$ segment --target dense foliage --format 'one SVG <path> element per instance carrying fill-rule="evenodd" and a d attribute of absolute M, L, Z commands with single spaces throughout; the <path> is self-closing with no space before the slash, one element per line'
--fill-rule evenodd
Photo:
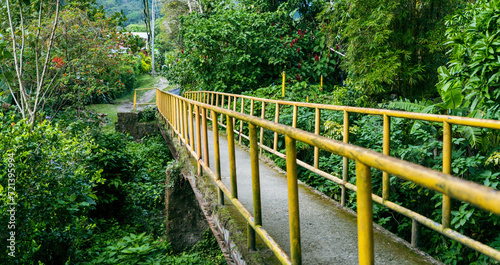
<path fill-rule="evenodd" d="M 141 0 L 97 0 L 96 3 L 98 6 L 102 6 L 106 12 L 112 14 L 116 12 L 122 12 L 127 19 L 123 24 L 124 28 L 125 27 L 131 24 L 140 24 L 143 19 L 143 6 Z"/>
<path fill-rule="evenodd" d="M 494 119 L 500 118 L 499 29 L 500 1 L 368 0 L 329 1 L 315 0 L 165 1 L 162 10 L 163 18 L 155 29 L 162 56 L 154 57 L 162 63 L 165 75 L 185 90 L 212 90 L 246 94 L 259 97 L 342 105 L 386 108 Z M 14 111 L 0 113 L 0 150 L 4 150 L 0 167 L 0 221 L 8 223 L 10 217 L 8 201 L 18 201 L 16 216 L 16 247 L 24 249 L 17 264 L 38 261 L 46 264 L 85 261 L 91 264 L 120 263 L 199 263 L 208 258 L 212 264 L 220 262 L 220 254 L 201 255 L 191 252 L 186 255 L 171 256 L 169 244 L 162 239 L 163 169 L 171 158 L 158 139 L 150 139 L 141 144 L 130 142 L 124 135 L 100 132 L 92 114 L 85 113 L 84 120 L 71 120 L 75 115 L 68 111 L 58 114 L 66 117 L 54 122 L 43 120 L 28 126 Z M 37 88 L 43 88 L 41 109 L 95 102 L 107 102 L 134 86 L 136 74 L 151 71 L 151 58 L 144 54 L 134 55 L 141 44 L 139 40 L 116 30 L 124 18 L 118 14 L 106 17 L 103 9 L 95 6 L 94 0 L 72 0 L 46 3 L 35 0 L 18 0 L 12 7 L 13 30 L 9 30 L 6 3 L 0 4 L 0 100 L 11 104 L 24 95 L 16 87 L 25 87 L 29 105 L 39 101 L 33 97 Z M 498 189 L 500 184 L 500 134 L 495 131 L 453 125 L 453 142 L 452 171 L 455 176 Z M 393 118 L 391 122 L 391 155 L 438 170 L 442 162 L 442 127 L 435 124 Z M 452 201 L 452 228 L 494 248 L 500 249 L 499 217 L 488 214 L 467 204 Z M 419 247 L 448 264 L 495 264 L 492 260 L 423 227 Z M 391 176 L 391 200 L 440 222 L 441 195 Z M 350 142 L 379 152 L 382 148 L 382 118 L 371 116 L 351 115 Z M 409 240 L 411 220 L 374 204 L 375 221 L 404 238 Z M 321 131 L 326 136 L 338 140 L 342 138 L 343 114 L 332 111 L 322 113 Z M 340 189 L 332 182 L 299 168 L 300 178 L 333 198 L 338 198 Z M 341 172 L 342 159 L 336 155 L 320 152 L 320 168 L 330 173 Z M 313 131 L 314 110 L 299 108 L 297 128 Z M 299 159 L 312 163 L 312 147 L 298 142 Z M 130 7 L 131 0 L 99 0 L 111 9 L 120 3 L 125 10 Z M 281 123 L 292 125 L 292 108 L 282 107 Z M 9 194 L 9 169 L 16 171 L 16 192 Z M 374 193 L 381 194 L 381 172 L 374 170 Z M 286 95 L 281 95 L 281 74 L 286 73 Z M 269 147 L 275 136 L 267 131 L 263 139 Z M 274 107 L 267 106 L 266 119 L 274 120 Z M 348 206 L 355 209 L 355 193 L 349 193 Z M 354 163 L 349 166 L 350 183 L 355 183 Z M 13 68 L 15 56 L 22 58 L 18 73 Z M 197 246 L 214 246 L 213 238 L 208 238 Z M 40 82 L 40 73 L 46 60 L 46 78 Z M 58 3 L 64 3 L 58 17 L 54 14 Z M 11 235 L 1 231 L 0 238 L 5 242 Z M 283 159 L 273 157 L 277 165 L 284 167 Z M 53 48 L 47 53 L 54 27 Z M 284 138 L 279 138 L 278 148 L 284 149 Z M 12 31 L 18 44 L 12 46 Z M 325 86 L 319 86 L 322 75 Z"/>
<path fill-rule="evenodd" d="M 391 155 L 396 157 L 440 171 L 442 170 L 442 126 L 432 123 L 393 118 L 391 122 Z M 498 142 L 488 142 L 487 146 L 471 146 L 465 130 L 458 126 L 453 126 L 452 174 L 466 180 L 473 181 L 496 189 L 500 188 L 499 157 Z M 453 201 L 451 227 L 457 231 L 495 248 L 500 249 L 500 235 L 498 229 L 490 229 L 500 224 L 500 217 L 490 214 L 464 203 Z M 389 200 L 428 217 L 440 224 L 442 195 L 391 175 L 390 181 L 391 189 Z M 447 264 L 496 264 L 494 261 L 422 226 L 419 242 L 419 247 Z M 349 142 L 382 153 L 383 142 L 383 120 L 381 116 L 362 115 L 350 114 Z M 407 240 L 410 240 L 412 220 L 396 213 L 378 204 L 374 204 L 374 221 Z M 316 87 L 301 83 L 290 88 L 283 100 L 304 102 L 307 96 L 316 103 L 331 104 L 340 104 L 334 96 L 315 93 Z M 342 141 L 343 136 L 343 113 L 338 111 L 322 111 L 320 131 L 323 136 Z M 332 198 L 340 201 L 340 186 L 299 166 L 299 179 L 311 185 Z M 319 169 L 338 176 L 342 172 L 343 160 L 341 156 L 321 151 L 319 159 Z M 314 133 L 315 109 L 298 108 L 297 128 Z M 271 86 L 246 93 L 252 96 L 263 98 L 281 99 L 281 86 Z M 313 147 L 297 141 L 298 159 L 313 165 Z M 373 192 L 381 197 L 382 191 L 382 171 L 372 169 L 373 180 Z M 293 111 L 292 107 L 282 107 L 280 111 L 280 123 L 292 126 Z M 342 99 L 344 103 L 355 102 L 359 97 L 359 93 L 344 94 Z M 356 210 L 356 194 L 348 191 L 348 207 Z M 349 167 L 349 182 L 355 184 L 356 180 L 355 165 L 352 161 Z M 274 133 L 265 131 L 264 142 L 268 147 L 273 145 Z M 266 107 L 266 119 L 274 120 L 275 110 L 272 104 Z M 271 155 L 276 165 L 286 170 L 285 159 Z M 284 136 L 278 138 L 278 151 L 285 153 Z M 255 116 L 261 113 L 260 104 L 255 104 Z M 244 124 L 244 131 L 248 133 L 248 128 Z M 250 109 L 247 105 L 245 112 L 249 113 Z"/>
<path fill-rule="evenodd" d="M 134 36 L 120 33 L 117 27 L 124 18 L 114 15 L 107 18 L 103 10 L 92 6 L 92 0 L 82 4 L 76 0 L 55 9 L 52 5 L 26 1 L 9 5 L 11 20 L 1 22 L 9 27 L 1 28 L 0 32 L 4 37 L 4 41 L 0 43 L 0 89 L 11 95 L 1 100 L 17 106 L 23 116 L 33 121 L 37 112 L 46 108 L 58 109 L 66 105 L 99 102 L 108 102 L 124 92 L 133 88 L 136 77 L 142 70 L 140 59 L 135 55 L 139 48 L 139 40 Z M 23 11 L 24 17 L 12 17 L 17 8 Z M 0 18 L 7 20 L 8 14 L 0 13 Z M 6 11 L 4 5 L 2 11 Z"/>
<path fill-rule="evenodd" d="M 473 112 L 478 110 L 483 111 L 493 108 L 498 111 L 500 96 L 500 63 L 498 59 L 500 52 L 499 24 L 500 6 L 500 1 L 477 1 L 472 4 L 468 4 L 464 10 L 447 19 L 447 32 L 450 60 L 447 65 L 439 67 L 440 81 L 437 86 L 438 90 L 447 109 L 454 109 L 465 108 Z"/>
<path fill-rule="evenodd" d="M 15 231 L 15 257 L 8 256 L 9 249 L 2 250 L 2 259 L 9 264 L 57 264 L 87 262 L 91 264 L 114 264 L 121 262 L 137 264 L 154 261 L 164 264 L 172 261 L 202 264 L 217 264 L 224 260 L 217 245 L 207 233 L 202 253 L 199 249 L 186 254 L 174 256 L 165 237 L 164 206 L 165 168 L 174 162 L 161 137 L 146 139 L 140 144 L 119 133 L 104 133 L 98 125 L 100 121 L 93 113 L 87 113 L 84 119 L 74 121 L 75 113 L 68 110 L 59 115 L 55 122 L 44 121 L 37 123 L 33 131 L 29 131 L 29 125 L 12 112 L 0 112 L 0 148 L 3 152 L 0 165 L 0 221 L 5 224 L 12 220 L 9 202 L 16 202 L 14 228 L 1 230 L 0 237 L 5 243 Z M 9 185 L 9 167 L 14 172 L 16 181 L 13 185 Z M 212 262 L 205 262 L 207 258 Z"/>
<path fill-rule="evenodd" d="M 338 54 L 328 52 L 325 38 L 311 17 L 320 10 L 319 3 L 313 2 L 310 8 L 311 16 L 299 15 L 295 9 L 285 3 L 273 10 L 269 10 L 261 7 L 243 3 L 236 4 L 222 3 L 214 8 L 209 14 L 193 13 L 181 18 L 182 29 L 179 37 L 182 41 L 170 57 L 168 61 L 167 77 L 188 89 L 204 89 L 239 93 L 274 83 L 281 78 L 281 73 L 285 70 L 288 84 L 303 81 L 319 84 L 321 75 L 331 84 L 339 83 L 339 69 L 335 67 L 338 60 Z"/>
<path fill-rule="evenodd" d="M 445 63 L 445 56 L 442 44 L 444 40 L 444 18 L 462 5 L 462 1 L 433 1 L 393 0 L 388 1 L 368 0 L 352 0 L 348 1 L 337 1 L 331 5 L 327 4 L 320 17 L 331 42 L 340 50 L 345 51 L 346 55 L 342 64 L 352 78 L 363 87 L 366 92 L 376 95 L 382 95 L 391 93 L 407 97 L 423 97 L 429 95 L 435 95 L 434 85 L 437 79 L 436 68 Z"/>

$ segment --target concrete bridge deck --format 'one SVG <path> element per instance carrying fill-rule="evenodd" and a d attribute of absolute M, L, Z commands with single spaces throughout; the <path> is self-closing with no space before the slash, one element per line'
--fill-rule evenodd
<path fill-rule="evenodd" d="M 302 264 L 358 264 L 357 225 L 357 220 L 354 214 L 340 207 L 338 203 L 314 190 L 303 183 L 299 183 L 299 197 L 302 255 Z M 263 226 L 286 253 L 290 254 L 287 185 L 286 174 L 260 161 L 260 177 Z M 408 244 L 380 227 L 375 226 L 374 232 L 375 264 L 441 264 L 419 251 L 410 248 Z M 253 213 L 250 155 L 244 148 L 237 146 L 236 151 L 237 184 L 238 198 L 249 211 Z M 220 145 L 221 173 L 222 181 L 230 189 L 228 144 L 226 137 L 219 137 Z M 214 158 L 213 131 L 208 132 L 210 162 L 210 168 L 214 171 Z M 231 203 L 227 198 L 225 203 Z"/>

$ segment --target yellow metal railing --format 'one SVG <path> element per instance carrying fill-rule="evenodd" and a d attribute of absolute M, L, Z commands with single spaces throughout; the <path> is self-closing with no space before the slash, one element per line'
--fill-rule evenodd
<path fill-rule="evenodd" d="M 374 264 L 373 243 L 372 202 L 377 202 L 414 220 L 413 224 L 420 223 L 499 261 L 500 251 L 494 249 L 459 233 L 449 228 L 450 197 L 469 203 L 500 216 L 500 192 L 496 190 L 451 176 L 451 124 L 474 126 L 486 128 L 500 129 L 500 122 L 496 121 L 385 110 L 348 107 L 272 100 L 214 92 L 196 92 L 186 93 L 184 98 L 157 90 L 156 105 L 167 123 L 186 145 L 191 154 L 198 162 L 198 173 L 203 169 L 214 178 L 219 190 L 219 203 L 223 204 L 224 193 L 248 222 L 248 247 L 255 248 L 255 232 L 259 235 L 281 261 L 286 264 L 301 264 L 300 228 L 297 183 L 297 164 L 313 172 L 337 183 L 342 187 L 341 203 L 345 204 L 345 188 L 357 192 L 359 264 Z M 287 256 L 262 226 L 258 166 L 258 147 L 286 159 L 288 184 L 290 239 L 291 257 Z M 390 117 L 396 117 L 438 122 L 442 122 L 444 131 L 443 144 L 443 173 L 389 156 Z M 443 194 L 443 219 L 441 224 L 388 200 L 389 192 L 388 174 L 390 174 Z M 357 146 L 348 144 L 349 113 L 360 113 L 384 116 L 383 154 Z M 253 215 L 239 202 L 236 187 L 236 166 L 234 158 L 234 134 L 249 140 L 251 153 L 254 208 Z M 213 126 L 215 158 L 215 172 L 211 171 L 208 153 L 207 130 L 208 119 L 216 122 L 227 129 L 229 149 L 231 190 L 227 188 L 220 179 L 220 160 L 218 141 L 218 126 Z M 321 110 L 333 110 L 342 111 L 344 115 L 344 138 L 342 142 L 323 137 L 319 133 Z M 318 169 L 319 150 L 321 149 L 344 157 L 344 167 L 342 179 Z M 315 108 L 315 133 L 297 129 L 297 115 L 299 107 Z M 314 146 L 314 166 L 297 159 L 296 140 Z M 383 197 L 372 194 L 371 168 L 376 168 L 384 172 L 383 181 Z M 279 124 L 279 110 L 282 105 L 289 105 L 293 107 L 293 118 L 292 127 Z M 347 167 L 349 159 L 356 161 L 356 185 L 347 182 Z M 263 145 L 263 135 L 264 129 L 274 132 L 274 148 Z M 265 120 L 266 104 L 276 104 L 275 121 Z M 286 155 L 277 151 L 277 143 L 278 135 L 285 135 Z M 260 118 L 253 116 L 255 101 L 262 104 Z M 244 122 L 249 124 L 249 137 L 242 134 Z M 250 114 L 244 114 L 244 104 L 250 100 Z M 236 120 L 240 121 L 239 130 L 235 130 Z M 257 127 L 260 127 L 260 139 L 257 139 Z M 240 112 L 236 111 L 238 100 L 241 106 Z M 202 130 L 197 129 L 194 137 L 193 127 L 200 128 L 201 124 Z M 211 119 L 206 116 L 209 110 L 211 114 Z M 225 115 L 227 126 L 222 122 Z"/>
<path fill-rule="evenodd" d="M 134 91 L 133 104 L 133 108 L 134 112 L 136 109 L 136 105 L 153 105 L 156 103 L 137 103 L 137 91 L 143 90 L 147 90 L 156 89 L 158 88 L 144 88 L 140 89 L 135 89 Z"/>

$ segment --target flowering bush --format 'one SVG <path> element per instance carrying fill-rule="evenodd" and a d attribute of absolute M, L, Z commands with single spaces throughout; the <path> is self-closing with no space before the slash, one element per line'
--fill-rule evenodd
<path fill-rule="evenodd" d="M 338 59 L 336 54 L 330 55 L 323 36 L 320 30 L 304 16 L 297 19 L 290 15 L 291 10 L 285 4 L 276 10 L 269 10 L 265 12 L 259 8 L 251 6 L 238 5 L 213 10 L 210 14 L 191 13 L 181 19 L 182 27 L 181 33 L 183 42 L 181 46 L 167 57 L 168 70 L 167 77 L 181 85 L 201 89 L 216 90 L 236 93 L 270 85 L 274 82 L 280 82 L 282 71 L 286 72 L 288 84 L 305 81 L 319 85 L 321 74 L 332 84 L 337 83 L 339 74 L 336 67 Z"/>
<path fill-rule="evenodd" d="M 74 7 L 69 7 L 59 14 L 58 26 L 55 33 L 54 46 L 50 54 L 48 67 L 46 70 L 47 82 L 42 85 L 47 87 L 46 104 L 54 108 L 75 103 L 82 103 L 107 102 L 126 90 L 133 88 L 136 72 L 132 66 L 137 59 L 133 54 L 137 40 L 132 35 L 122 34 L 116 29 L 117 21 L 112 18 L 108 18 L 101 12 L 86 12 Z M 28 34 L 26 38 L 26 46 L 24 52 L 23 81 L 28 84 L 32 83 L 34 87 L 37 83 L 36 71 L 40 71 L 35 63 L 36 51 L 40 52 L 38 40 L 34 34 Z M 54 17 L 43 18 L 40 30 L 40 40 L 49 39 L 51 27 Z M 13 58 L 4 58 L 3 62 L 8 69 L 13 66 Z M 34 22 L 28 26 L 28 31 L 35 33 L 39 26 Z M 37 56 L 48 56 L 45 54 Z"/>

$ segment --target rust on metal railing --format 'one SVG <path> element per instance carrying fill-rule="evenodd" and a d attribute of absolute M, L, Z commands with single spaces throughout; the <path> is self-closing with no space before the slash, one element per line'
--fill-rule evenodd
<path fill-rule="evenodd" d="M 247 221 L 249 229 L 249 248 L 254 246 L 255 234 L 259 235 L 283 264 L 301 264 L 301 252 L 298 198 L 295 193 L 297 182 L 297 164 L 340 185 L 342 189 L 341 204 L 345 204 L 345 188 L 358 193 L 358 213 L 359 259 L 362 264 L 373 264 L 372 200 L 413 220 L 412 245 L 416 245 L 418 229 L 417 225 L 422 224 L 476 250 L 496 260 L 500 260 L 500 251 L 494 249 L 457 232 L 449 228 L 450 198 L 469 203 L 500 216 L 500 191 L 451 176 L 451 124 L 500 129 L 500 122 L 496 121 L 459 117 L 362 108 L 274 100 L 207 91 L 186 93 L 184 98 L 157 90 L 157 103 L 159 111 L 171 128 L 187 146 L 205 172 L 214 178 L 219 190 L 227 196 Z M 210 168 L 208 159 L 207 120 L 211 120 L 215 132 L 219 126 L 226 127 L 228 136 L 235 132 L 241 138 L 249 139 L 252 159 L 258 160 L 259 148 L 287 160 L 289 210 L 291 258 L 287 256 L 262 226 L 260 214 L 260 191 L 258 177 L 258 168 L 252 167 L 253 184 L 254 205 L 258 204 L 253 215 L 237 200 L 237 193 L 229 190 L 221 181 L 219 172 L 213 172 Z M 443 141 L 443 173 L 431 169 L 389 156 L 390 152 L 390 117 L 413 119 L 443 123 L 444 134 Z M 443 219 L 441 224 L 395 203 L 389 201 L 389 174 L 443 194 Z M 377 152 L 349 144 L 349 113 L 380 115 L 384 119 L 383 153 Z M 344 116 L 343 141 L 336 141 L 319 135 L 319 128 L 321 110 L 329 110 L 342 111 Z M 188 142 L 179 122 L 185 120 L 181 115 L 183 102 L 193 106 L 197 131 L 203 126 L 203 144 L 198 136 L 195 153 L 194 141 Z M 319 155 L 319 150 L 330 152 L 344 157 L 342 179 L 321 170 L 316 162 Z M 316 109 L 314 133 L 297 129 L 297 116 L 299 106 Z M 278 113 L 281 106 L 293 106 L 292 127 L 279 124 L 279 113 L 274 115 L 274 121 L 265 120 L 265 105 L 273 105 Z M 296 140 L 315 147 L 315 164 L 310 165 L 296 158 Z M 376 168 L 384 172 L 382 197 L 371 193 L 371 168 Z M 348 164 L 350 159 L 356 162 L 357 181 L 356 186 L 348 182 Z M 262 139 L 264 129 L 274 133 L 274 142 L 272 147 L 265 146 Z M 286 155 L 277 151 L 276 144 L 279 135 L 284 135 L 286 144 Z M 254 105 L 257 100 L 263 104 L 260 117 L 254 116 Z M 243 122 L 249 124 L 250 136 L 243 135 Z M 250 100 L 250 113 L 245 113 L 244 102 Z M 237 98 L 241 98 L 241 112 L 236 111 Z M 240 130 L 234 129 L 236 120 L 240 120 Z M 257 127 L 260 127 L 261 139 L 257 139 Z M 206 115 L 207 110 L 212 112 L 212 118 L 208 119 Z M 221 121 L 226 116 L 226 125 Z M 217 115 L 222 115 L 219 122 Z M 228 103 L 224 104 L 227 96 Z"/>

